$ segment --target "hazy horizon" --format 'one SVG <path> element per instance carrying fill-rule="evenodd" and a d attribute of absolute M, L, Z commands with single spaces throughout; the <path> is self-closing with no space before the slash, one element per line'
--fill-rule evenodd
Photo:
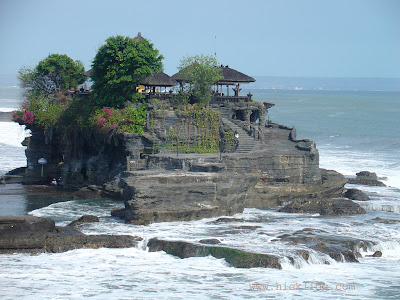
<path fill-rule="evenodd" d="M 137 0 L 67 0 L 54 1 L 50 0 L 31 1 L 27 0 L 0 0 L 0 73 L 15 74 L 22 66 L 33 67 L 51 53 L 66 54 L 75 60 L 81 60 L 89 70 L 98 49 L 108 37 L 118 35 L 134 37 L 141 31 L 142 36 L 150 40 L 165 58 L 164 71 L 168 74 L 174 74 L 181 59 L 185 56 L 197 54 L 216 55 L 218 61 L 251 76 L 301 77 L 400 78 L 400 20 L 398 13 L 400 9 L 400 1 L 392 0 L 281 0 L 250 0 L 245 2 L 238 0 L 196 0 L 192 1 L 178 0 L 149 0 L 145 2 Z"/>
<path fill-rule="evenodd" d="M 253 76 L 256 82 L 248 84 L 241 84 L 241 88 L 245 91 L 268 89 L 272 90 L 317 91 L 383 91 L 396 92 L 400 91 L 400 78 L 367 78 L 329 77 L 302 77 L 280 76 L 266 76 Z M 17 74 L 0 74 L 0 87 L 15 87 L 19 85 Z"/>

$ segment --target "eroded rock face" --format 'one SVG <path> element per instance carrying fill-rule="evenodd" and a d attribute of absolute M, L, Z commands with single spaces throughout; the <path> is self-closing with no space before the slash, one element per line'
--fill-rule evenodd
<path fill-rule="evenodd" d="M 84 248 L 98 248 L 102 247 L 113 248 L 134 247 L 141 238 L 125 235 L 85 235 L 79 229 L 70 226 L 62 227 L 57 227 L 53 220 L 31 216 L 7 216 L 5 217 L 0 217 L 0 254 L 13 253 L 38 253 L 49 252 L 54 253 L 63 252 L 75 249 Z"/>
<path fill-rule="evenodd" d="M 290 203 L 279 210 L 279 212 L 294 213 L 318 213 L 321 215 L 343 215 L 364 214 L 366 213 L 365 209 L 350 200 L 338 199 L 306 199 L 302 200 L 294 200 Z"/>
<path fill-rule="evenodd" d="M 260 267 L 282 269 L 282 267 L 277 256 L 272 255 L 252 253 L 236 249 L 218 246 L 208 246 L 200 245 L 183 241 L 169 241 L 161 240 L 154 238 L 147 243 L 150 252 L 160 251 L 164 251 L 169 254 L 182 258 L 197 257 L 204 257 L 210 255 L 216 258 L 224 258 L 231 266 L 239 268 L 247 268 Z"/>
<path fill-rule="evenodd" d="M 262 178 L 260 180 L 254 188 L 250 190 L 247 198 L 246 199 L 246 207 L 265 208 L 280 205 L 281 202 L 289 201 L 295 199 L 316 198 L 333 198 L 341 196 L 345 185 L 347 183 L 347 179 L 341 174 L 335 171 L 331 170 L 320 169 L 321 178 L 312 183 L 280 182 L 272 182 Z"/>
<path fill-rule="evenodd" d="M 147 171 L 127 172 L 122 175 L 120 184 L 123 188 L 123 195 L 125 202 L 125 210 L 113 211 L 113 215 L 118 216 L 124 215 L 126 222 L 134 224 L 147 224 L 155 222 L 176 221 L 185 221 L 224 215 L 231 215 L 244 211 L 246 192 L 250 186 L 256 184 L 257 176 L 249 174 L 242 175 L 226 172 L 219 173 L 197 172 L 187 172 L 181 171 L 171 172 L 152 170 Z"/>

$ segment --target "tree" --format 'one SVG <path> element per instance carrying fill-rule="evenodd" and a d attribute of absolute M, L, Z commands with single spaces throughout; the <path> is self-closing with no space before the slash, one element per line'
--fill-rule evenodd
<path fill-rule="evenodd" d="M 134 102 L 138 94 L 135 88 L 139 85 L 140 80 L 154 73 L 161 71 L 163 67 L 162 62 L 163 57 L 146 38 L 136 39 L 128 37 L 118 36 L 114 36 L 107 39 L 105 44 L 99 49 L 92 63 L 92 73 L 91 77 L 94 82 L 92 87 L 93 91 L 92 95 L 95 102 L 98 106 L 121 107 L 128 101 Z"/>
<path fill-rule="evenodd" d="M 40 128 L 46 130 L 52 126 L 56 125 L 72 100 L 71 95 L 65 91 L 76 87 L 85 81 L 84 70 L 83 64 L 79 61 L 75 61 L 66 55 L 54 54 L 50 54 L 48 57 L 39 62 L 35 68 L 20 68 L 19 75 L 20 84 L 24 91 L 24 98 L 21 110 L 14 113 L 14 121 L 26 125 L 29 129 Z"/>
<path fill-rule="evenodd" d="M 180 72 L 185 81 L 190 83 L 189 90 L 196 99 L 198 103 L 202 106 L 207 106 L 211 99 L 211 85 L 215 83 L 222 78 L 221 73 L 217 60 L 213 56 L 199 55 L 194 56 L 184 57 L 181 61 L 179 67 Z"/>
<path fill-rule="evenodd" d="M 21 68 L 19 72 L 19 78 L 21 87 L 25 89 L 25 93 L 38 93 L 46 95 L 53 94 L 63 90 L 67 90 L 70 88 L 75 88 L 86 80 L 84 73 L 84 66 L 79 60 L 75 61 L 66 55 L 56 54 L 51 54 L 46 58 L 39 62 L 37 66 L 33 69 L 27 68 Z"/>

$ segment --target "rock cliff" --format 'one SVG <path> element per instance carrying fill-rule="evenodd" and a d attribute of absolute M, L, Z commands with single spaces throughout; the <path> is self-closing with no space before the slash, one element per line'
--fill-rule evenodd
<path fill-rule="evenodd" d="M 118 133 L 102 135 L 75 130 L 66 134 L 56 129 L 45 136 L 34 134 L 29 140 L 26 152 L 28 164 L 25 183 L 50 182 L 51 178 L 60 178 L 59 185 L 74 188 L 96 184 L 104 193 L 125 199 L 125 210 L 113 211 L 113 215 L 123 217 L 127 222 L 138 224 L 178 220 L 189 220 L 222 215 L 231 215 L 242 211 L 246 207 L 264 208 L 280 204 L 280 202 L 299 198 L 320 197 L 328 198 L 341 196 L 346 181 L 343 176 L 333 171 L 321 170 L 319 166 L 319 155 L 314 143 L 308 140 L 297 140 L 295 129 L 264 121 L 271 103 L 228 103 L 214 108 L 220 112 L 219 124 L 213 113 L 213 122 L 207 123 L 193 120 L 191 114 L 159 109 L 149 112 L 148 121 L 143 135 Z M 202 138 L 209 136 L 216 131 L 221 137 L 230 131 L 232 147 L 220 147 L 220 153 L 182 153 L 182 148 L 189 149 Z M 37 160 L 42 157 L 47 158 L 47 163 L 41 176 L 41 166 Z"/>

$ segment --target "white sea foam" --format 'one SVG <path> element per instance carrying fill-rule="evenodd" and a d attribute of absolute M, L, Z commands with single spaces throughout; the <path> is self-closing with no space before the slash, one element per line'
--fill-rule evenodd
<path fill-rule="evenodd" d="M 24 147 L 20 144 L 25 138 L 26 137 L 30 135 L 29 131 L 25 130 L 25 127 L 13 122 L 0 122 L 0 143 L 16 147 Z"/>
<path fill-rule="evenodd" d="M 0 107 L 0 112 L 11 112 L 17 110 L 17 108 L 4 107 Z"/>
<path fill-rule="evenodd" d="M 400 161 L 396 161 L 396 157 L 388 157 L 380 156 L 374 153 L 355 151 L 345 146 L 333 147 L 330 145 L 323 145 L 318 147 L 320 154 L 320 168 L 333 169 L 347 176 L 355 176 L 356 173 L 362 171 L 368 171 L 377 173 L 378 177 L 383 177 L 382 181 L 389 186 L 400 188 Z"/>

